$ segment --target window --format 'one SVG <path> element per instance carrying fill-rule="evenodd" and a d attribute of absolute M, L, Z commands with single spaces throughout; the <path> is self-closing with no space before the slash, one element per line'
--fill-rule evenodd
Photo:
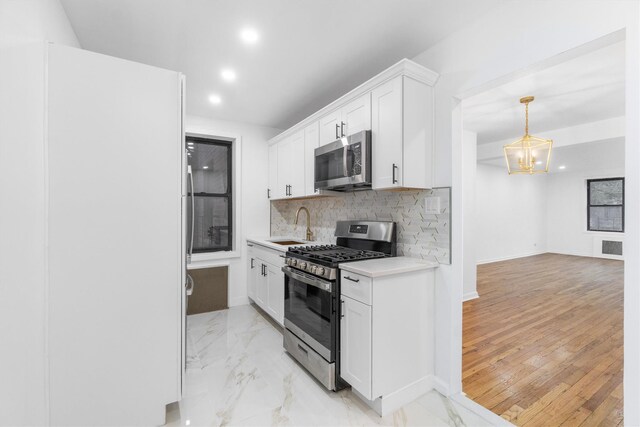
<path fill-rule="evenodd" d="M 587 230 L 592 231 L 619 232 L 624 232 L 624 178 L 609 178 L 605 179 L 597 179 L 587 180 Z"/>
<path fill-rule="evenodd" d="M 232 194 L 232 146 L 230 141 L 216 140 L 197 137 L 187 137 L 188 164 L 191 166 L 193 179 L 193 189 L 189 189 L 189 197 L 194 196 L 194 224 L 190 224 L 193 229 L 193 252 L 196 253 L 232 250 L 233 235 Z"/>

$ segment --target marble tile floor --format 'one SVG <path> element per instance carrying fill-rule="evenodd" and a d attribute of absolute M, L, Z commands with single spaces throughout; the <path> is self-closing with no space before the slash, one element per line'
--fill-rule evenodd
<path fill-rule="evenodd" d="M 372 425 L 395 426 L 487 426 L 492 424 L 434 391 L 430 392 L 388 416 L 380 417 L 347 389 L 337 393 L 327 391 L 283 350 L 281 332 L 254 307 L 247 305 L 216 312 L 189 316 L 187 322 L 188 335 L 187 346 L 187 370 L 183 400 L 178 404 L 171 405 L 167 414 L 167 426 L 331 426 Z"/>

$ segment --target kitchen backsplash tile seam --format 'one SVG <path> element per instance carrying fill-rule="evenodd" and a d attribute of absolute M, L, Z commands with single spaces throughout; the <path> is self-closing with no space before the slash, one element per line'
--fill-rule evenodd
<path fill-rule="evenodd" d="M 383 191 L 365 191 L 349 192 L 336 196 L 297 200 L 279 200 L 271 202 L 271 236 L 297 236 L 304 237 L 306 219 L 301 217 L 298 226 L 294 224 L 296 210 L 303 205 L 311 212 L 311 227 L 317 241 L 335 243 L 334 233 L 336 221 L 361 219 L 370 220 L 394 220 L 397 224 L 398 254 L 438 262 L 442 264 L 450 264 L 451 223 L 450 188 L 445 187 L 429 190 Z M 439 213 L 426 213 L 424 200 L 428 197 L 439 197 L 440 201 Z"/>

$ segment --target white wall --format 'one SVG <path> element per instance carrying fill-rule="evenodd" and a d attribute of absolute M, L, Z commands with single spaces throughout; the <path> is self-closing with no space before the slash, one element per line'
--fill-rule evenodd
<path fill-rule="evenodd" d="M 475 218 L 478 264 L 509 259 L 546 252 L 547 246 L 547 175 L 509 175 L 504 167 L 478 164 L 476 186 L 476 214 Z"/>
<path fill-rule="evenodd" d="M 463 218 L 463 227 L 467 240 L 467 244 L 463 247 L 465 261 L 463 269 L 463 297 L 464 301 L 470 300 L 478 297 L 477 288 L 477 270 L 476 263 L 470 261 L 476 259 L 479 245 L 477 239 L 479 236 L 475 227 L 474 216 L 467 216 Z M 465 148 L 468 154 L 465 158 L 464 167 L 463 185 L 464 197 L 466 201 L 464 208 L 473 211 L 477 210 L 477 200 L 475 195 L 476 185 L 475 183 L 477 163 L 475 159 L 477 156 L 477 133 L 464 130 L 462 136 Z"/>
<path fill-rule="evenodd" d="M 464 152 L 462 144 L 462 110 L 459 99 L 498 85 L 502 79 L 531 70 L 534 66 L 559 54 L 620 30 L 626 30 L 627 71 L 626 109 L 627 161 L 634 165 L 640 161 L 640 151 L 637 140 L 640 136 L 640 124 L 634 119 L 640 112 L 640 68 L 638 52 L 640 43 L 639 25 L 640 13 L 637 2 L 625 1 L 509 1 L 501 5 L 414 58 L 419 63 L 441 74 L 435 89 L 436 146 L 435 151 L 435 177 L 437 186 L 453 185 L 452 211 L 453 215 L 453 263 L 451 267 L 443 266 L 438 269 L 436 288 L 436 348 L 436 375 L 439 389 L 449 395 L 461 392 L 463 263 L 464 230 L 455 224 L 463 224 L 463 217 L 473 211 L 455 212 L 464 208 L 462 181 L 463 172 L 460 161 Z M 625 332 L 625 422 L 640 425 L 640 334 Z M 625 264 L 625 322 L 629 325 L 640 322 L 640 289 L 636 286 L 640 278 L 640 268 Z M 628 200 L 627 213 L 640 214 L 640 174 L 628 170 L 627 177 Z M 629 226 L 626 233 L 633 235 L 633 243 L 626 242 L 626 254 L 640 257 L 640 228 Z M 521 25 L 533 21 L 535 25 Z"/>
<path fill-rule="evenodd" d="M 586 231 L 587 221 L 586 205 L 587 201 L 586 179 L 617 177 L 624 177 L 624 168 L 622 164 L 620 169 L 592 171 L 588 173 L 583 172 L 567 173 L 555 173 L 548 176 L 548 201 L 547 210 L 548 222 L 547 243 L 549 252 L 581 256 L 594 256 L 593 247 L 594 238 L 606 236 L 614 238 L 624 237 L 624 233 L 606 233 Z"/>
<path fill-rule="evenodd" d="M 236 231 L 240 230 L 241 236 L 239 248 L 233 258 L 219 258 L 220 253 L 214 253 L 210 258 L 217 257 L 220 259 L 205 263 L 211 265 L 218 263 L 224 265 L 228 264 L 229 272 L 229 306 L 248 304 L 246 272 L 247 257 L 245 237 L 268 237 L 270 230 L 270 205 L 267 196 L 267 166 L 268 150 L 267 141 L 282 130 L 252 125 L 236 122 L 216 120 L 198 116 L 186 115 L 186 133 L 192 133 L 228 137 L 241 137 L 241 182 L 234 183 L 240 195 L 240 207 L 239 218 L 240 224 L 236 224 Z"/>
<path fill-rule="evenodd" d="M 0 0 L 0 46 L 24 42 L 29 42 L 46 40 L 57 43 L 80 48 L 79 42 L 63 8 L 59 0 Z"/>

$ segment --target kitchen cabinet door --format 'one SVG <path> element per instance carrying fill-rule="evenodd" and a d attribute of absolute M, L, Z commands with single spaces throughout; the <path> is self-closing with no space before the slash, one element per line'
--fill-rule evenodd
<path fill-rule="evenodd" d="M 341 110 L 337 109 L 321 118 L 319 122 L 319 146 L 321 146 L 332 142 L 339 138 L 340 138 L 340 134 Z"/>
<path fill-rule="evenodd" d="M 266 310 L 268 293 L 266 283 L 266 278 L 267 264 L 256 258 L 256 263 L 255 263 L 257 271 L 255 272 L 256 298 L 256 303 L 262 308 Z"/>
<path fill-rule="evenodd" d="M 371 129 L 371 93 L 368 93 L 351 102 L 342 108 L 341 121 L 342 131 L 345 137 L 361 131 Z"/>
<path fill-rule="evenodd" d="M 315 122 L 305 128 L 304 141 L 305 147 L 304 151 L 305 173 L 305 190 L 304 192 L 306 196 L 312 195 L 317 193 L 314 187 L 315 179 L 315 155 L 314 151 L 319 145 L 319 122 Z"/>
<path fill-rule="evenodd" d="M 278 144 L 273 144 L 269 146 L 268 153 L 268 188 L 267 197 L 273 199 L 278 198 Z"/>
<path fill-rule="evenodd" d="M 287 198 L 289 195 L 289 187 L 291 174 L 291 170 L 293 158 L 292 145 L 292 141 L 291 136 L 277 143 L 277 156 L 278 160 L 277 177 L 277 190 L 275 193 L 275 198 L 278 199 Z"/>
<path fill-rule="evenodd" d="M 341 377 L 366 398 L 371 400 L 372 374 L 372 354 L 371 350 L 372 340 L 372 315 L 371 306 L 362 303 L 343 295 L 341 299 L 341 306 L 342 314 L 340 322 L 341 366 Z"/>
<path fill-rule="evenodd" d="M 253 250 L 250 246 L 247 253 L 248 257 L 247 274 L 247 291 L 248 295 L 252 300 L 256 300 L 256 286 L 258 278 L 260 277 L 258 273 L 260 270 L 260 264 L 255 255 Z"/>
<path fill-rule="evenodd" d="M 266 264 L 266 277 L 267 299 L 267 303 L 266 310 L 278 323 L 282 325 L 284 320 L 284 274 L 279 267 L 271 264 Z"/>
<path fill-rule="evenodd" d="M 290 137 L 290 143 L 289 141 L 290 150 L 289 177 L 287 184 L 289 185 L 289 197 L 303 197 L 305 194 L 305 133 L 303 129 Z"/>
<path fill-rule="evenodd" d="M 403 185 L 403 166 L 402 162 L 403 156 L 403 84 L 402 75 L 374 89 L 371 94 L 372 128 L 372 189 L 381 189 L 399 187 Z"/>

